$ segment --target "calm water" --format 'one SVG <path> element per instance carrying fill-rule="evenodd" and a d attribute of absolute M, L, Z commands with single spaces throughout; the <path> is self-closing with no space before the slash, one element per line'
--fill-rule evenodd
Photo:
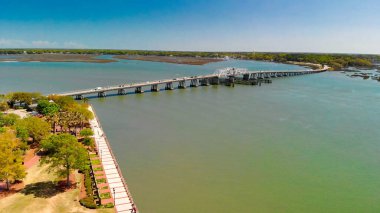
<path fill-rule="evenodd" d="M 380 83 L 375 81 L 349 78 L 340 73 L 324 73 L 274 80 L 272 84 L 259 87 L 239 86 L 232 88 L 221 86 L 213 86 L 138 95 L 117 96 L 91 100 L 98 114 L 120 164 L 136 202 L 141 212 L 155 213 L 232 212 L 380 212 Z M 0 93 L 18 90 L 29 90 L 47 93 L 119 83 L 204 74 L 213 72 L 216 68 L 228 66 L 246 67 L 252 70 L 295 69 L 295 66 L 259 62 L 231 61 L 198 66 L 192 66 L 136 61 L 124 61 L 119 63 L 105 64 L 65 63 L 0 63 Z"/>

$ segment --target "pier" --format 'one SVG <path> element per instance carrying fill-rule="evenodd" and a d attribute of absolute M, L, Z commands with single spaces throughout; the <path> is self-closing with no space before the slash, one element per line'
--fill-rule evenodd
<path fill-rule="evenodd" d="M 271 83 L 272 79 L 318 73 L 326 71 L 330 67 L 324 66 L 323 68 L 314 70 L 277 71 L 249 71 L 245 69 L 235 68 L 227 68 L 216 71 L 212 74 L 206 75 L 183 77 L 168 79 L 149 81 L 137 83 L 130 83 L 111 86 L 80 90 L 73 91 L 56 94 L 54 95 L 67 96 L 73 96 L 75 99 L 80 100 L 87 96 L 105 97 L 109 94 L 125 95 L 128 91 L 134 91 L 135 94 L 144 93 L 144 88 L 152 92 L 159 92 L 161 87 L 165 90 L 172 90 L 176 88 L 180 89 L 184 89 L 188 87 L 193 87 L 215 85 L 223 84 L 227 86 L 234 86 L 236 82 L 238 84 L 261 85 L 261 83 Z"/>

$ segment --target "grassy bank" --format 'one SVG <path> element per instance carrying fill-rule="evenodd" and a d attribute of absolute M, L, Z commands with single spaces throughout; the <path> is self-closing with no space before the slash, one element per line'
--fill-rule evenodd
<path fill-rule="evenodd" d="M 59 190 L 54 184 L 59 178 L 53 173 L 47 173 L 48 165 L 40 166 L 37 164 L 27 170 L 28 174 L 24 180 L 25 188 L 19 192 L 5 198 L 0 199 L 1 213 L 5 212 L 20 213 L 25 212 L 29 213 L 71 212 L 94 213 L 96 212 L 107 213 L 115 212 L 113 209 L 101 209 L 91 210 L 83 207 L 78 203 L 81 183 L 81 175 L 75 171 L 75 180 L 77 184 L 77 188 L 64 191 Z"/>

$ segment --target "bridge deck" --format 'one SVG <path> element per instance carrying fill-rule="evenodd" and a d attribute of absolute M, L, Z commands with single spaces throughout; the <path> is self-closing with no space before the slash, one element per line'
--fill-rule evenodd
<path fill-rule="evenodd" d="M 145 87 L 155 85 L 171 83 L 187 81 L 196 80 L 216 78 L 225 77 L 228 75 L 240 75 L 247 74 L 252 75 L 275 74 L 277 75 L 282 74 L 287 74 L 298 73 L 302 74 L 311 73 L 316 73 L 325 71 L 329 68 L 326 66 L 322 68 L 317 70 L 298 70 L 288 71 L 284 70 L 280 71 L 249 71 L 242 73 L 235 74 L 235 73 L 231 74 L 227 74 L 217 73 L 206 75 L 186 77 L 182 77 L 178 78 L 168 79 L 149 81 L 136 83 L 131 83 L 104 87 L 80 90 L 73 91 L 56 94 L 62 96 L 69 96 L 84 95 L 112 91 L 124 89 L 130 89 L 140 87 Z"/>

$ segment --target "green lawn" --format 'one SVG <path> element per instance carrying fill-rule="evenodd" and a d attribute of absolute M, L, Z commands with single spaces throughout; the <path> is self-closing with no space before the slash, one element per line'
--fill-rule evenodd
<path fill-rule="evenodd" d="M 10 212 L 15 213 L 37 213 L 63 212 L 61 213 L 70 212 L 95 213 L 97 212 L 106 213 L 114 212 L 114 209 L 99 209 L 93 210 L 87 209 L 81 206 L 78 201 L 79 199 L 79 189 L 76 189 L 64 192 L 55 189 L 53 181 L 57 180 L 55 175 L 47 173 L 47 165 L 40 167 L 36 165 L 27 170 L 28 174 L 24 181 L 25 183 L 25 190 L 0 200 L 0 213 L 6 213 Z M 76 174 L 77 182 L 79 185 L 80 178 L 79 174 Z"/>

